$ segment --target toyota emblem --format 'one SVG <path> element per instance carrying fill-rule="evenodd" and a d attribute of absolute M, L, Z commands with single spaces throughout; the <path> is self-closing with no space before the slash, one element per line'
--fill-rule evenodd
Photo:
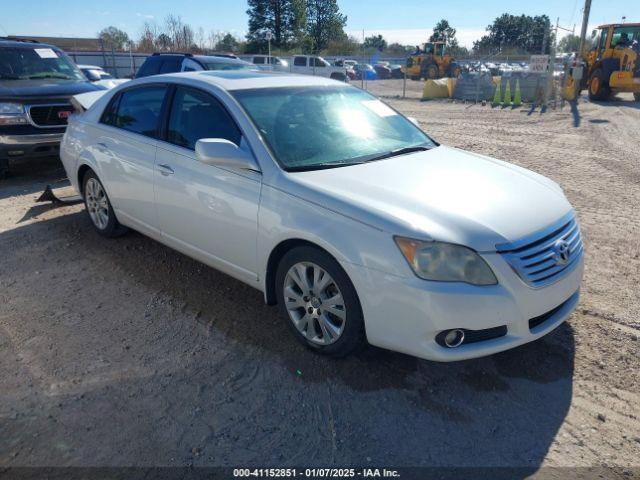
<path fill-rule="evenodd" d="M 559 240 L 554 244 L 553 248 L 556 265 L 566 265 L 569 261 L 571 253 L 571 248 L 568 242 L 564 240 Z"/>

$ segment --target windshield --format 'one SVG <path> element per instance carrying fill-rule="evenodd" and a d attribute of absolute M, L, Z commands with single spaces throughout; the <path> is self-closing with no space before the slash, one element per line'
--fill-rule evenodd
<path fill-rule="evenodd" d="M 361 90 L 351 87 L 294 87 L 241 90 L 232 92 L 260 131 L 264 139 L 283 168 L 287 170 L 299 170 L 355 164 L 377 159 L 392 152 L 415 147 L 430 148 L 437 145 L 412 123 L 376 98 Z"/>
<path fill-rule="evenodd" d="M 0 79 L 5 80 L 48 78 L 56 78 L 64 80 L 84 80 L 84 76 L 71 60 L 61 52 L 48 47 L 36 46 L 33 48 L 0 48 Z"/>
<path fill-rule="evenodd" d="M 230 62 L 209 62 L 205 63 L 207 70 L 253 70 L 256 68 L 250 64 Z"/>

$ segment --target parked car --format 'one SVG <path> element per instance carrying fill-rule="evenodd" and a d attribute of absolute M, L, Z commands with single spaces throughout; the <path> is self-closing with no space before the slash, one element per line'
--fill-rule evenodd
<path fill-rule="evenodd" d="M 369 64 L 357 64 L 354 68 L 356 75 L 356 79 L 360 80 L 364 79 L 365 80 L 375 80 L 377 77 L 377 73 L 375 69 Z"/>
<path fill-rule="evenodd" d="M 383 64 L 380 63 L 373 65 L 373 67 L 376 73 L 377 78 L 380 79 L 390 79 L 391 77 L 391 70 L 388 65 L 389 64 Z"/>
<path fill-rule="evenodd" d="M 146 59 L 136 74 L 136 78 L 140 78 L 152 75 L 167 73 L 207 70 L 255 70 L 257 67 L 245 61 L 225 55 L 199 55 L 175 53 L 155 53 Z"/>
<path fill-rule="evenodd" d="M 340 67 L 353 68 L 358 62 L 354 60 L 344 59 L 338 59 L 334 61 L 334 66 Z"/>
<path fill-rule="evenodd" d="M 109 89 L 119 84 L 129 81 L 129 79 L 118 79 L 104 70 L 103 67 L 91 65 L 78 65 L 78 67 L 89 81 L 96 85 Z"/>
<path fill-rule="evenodd" d="M 348 81 L 346 67 L 338 67 L 330 65 L 325 59 L 319 56 L 297 55 L 293 57 L 292 62 L 291 71 L 294 73 L 325 77 L 341 81 Z"/>
<path fill-rule="evenodd" d="M 344 83 L 313 76 L 301 83 L 300 76 L 248 71 L 232 72 L 218 71 L 167 75 L 136 80 L 105 92 L 85 113 L 72 116 L 60 153 L 70 181 L 83 197 L 91 224 L 99 234 L 113 238 L 132 228 L 263 291 L 266 303 L 279 305 L 283 319 L 302 343 L 324 354 L 345 355 L 368 343 L 432 360 L 451 361 L 488 355 L 538 339 L 560 325 L 577 305 L 583 270 L 582 240 L 574 211 L 558 185 L 539 174 L 485 156 L 439 145 L 409 120 L 367 92 Z M 246 318 L 238 329 L 263 329 L 260 318 Z"/>
<path fill-rule="evenodd" d="M 395 64 L 391 64 L 387 66 L 391 69 L 391 78 L 398 79 L 404 78 L 404 74 L 402 70 L 402 65 Z"/>
<path fill-rule="evenodd" d="M 285 60 L 278 57 L 265 55 L 252 55 L 254 56 L 247 57 L 246 60 L 262 69 L 268 70 L 283 71 L 289 71 L 290 67 L 288 61 Z"/>
<path fill-rule="evenodd" d="M 9 163 L 20 159 L 56 155 L 67 123 L 67 119 L 74 109 L 68 101 L 73 95 L 84 92 L 94 91 L 100 89 L 88 81 L 70 58 L 62 51 L 51 45 L 33 42 L 10 40 L 0 38 L 0 178 L 5 177 L 9 170 Z"/>
<path fill-rule="evenodd" d="M 346 74 L 348 79 L 351 80 L 355 80 L 357 79 L 357 75 L 355 71 L 352 67 L 345 67 Z"/>

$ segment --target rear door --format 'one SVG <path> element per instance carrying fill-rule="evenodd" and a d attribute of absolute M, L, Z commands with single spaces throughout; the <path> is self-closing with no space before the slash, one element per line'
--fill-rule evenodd
<path fill-rule="evenodd" d="M 118 217 L 121 221 L 147 233 L 157 233 L 157 220 L 155 212 L 153 176 L 161 114 L 168 86 L 161 84 L 152 84 L 124 90 L 113 98 L 101 118 L 102 127 L 92 148 L 95 157 L 98 161 L 99 174 Z"/>

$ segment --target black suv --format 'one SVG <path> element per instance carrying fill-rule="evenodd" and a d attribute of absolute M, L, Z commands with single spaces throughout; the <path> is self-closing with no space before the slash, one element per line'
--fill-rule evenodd
<path fill-rule="evenodd" d="M 56 155 L 59 151 L 59 145 L 66 127 L 68 116 L 74 111 L 69 99 L 76 94 L 102 89 L 91 84 L 67 55 L 52 45 L 2 38 L 0 36 L 0 179 L 7 174 L 9 167 L 9 160 L 42 156 Z"/>
<path fill-rule="evenodd" d="M 187 53 L 154 53 L 146 59 L 136 74 L 136 78 L 145 77 L 158 74 L 205 70 L 242 70 L 247 69 L 254 70 L 257 68 L 250 63 L 240 60 L 233 55 L 195 55 Z"/>

